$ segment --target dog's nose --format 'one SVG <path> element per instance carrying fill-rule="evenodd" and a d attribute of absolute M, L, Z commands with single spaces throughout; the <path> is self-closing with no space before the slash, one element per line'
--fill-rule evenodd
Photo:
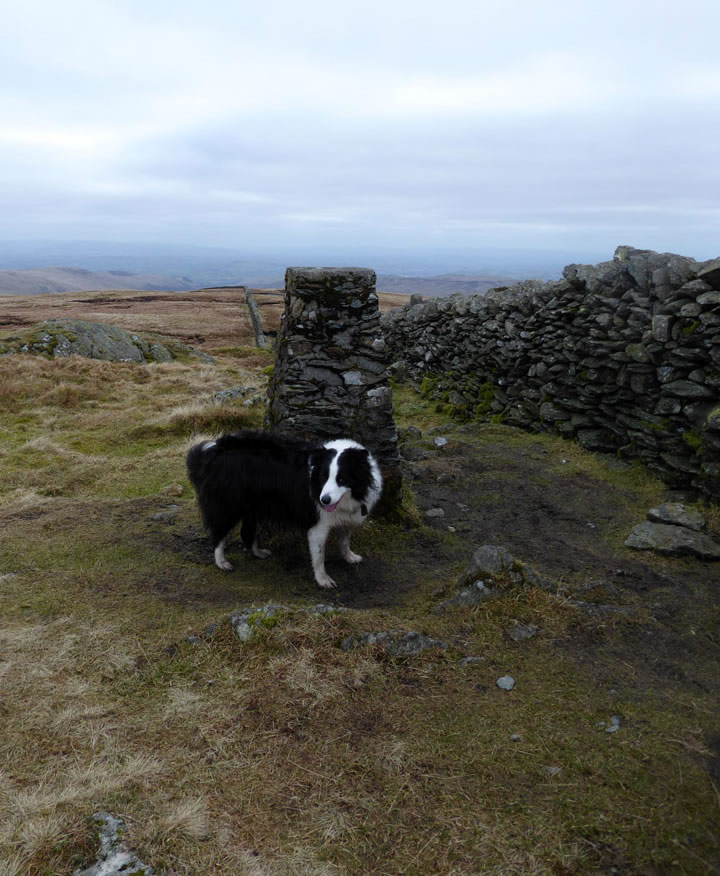
<path fill-rule="evenodd" d="M 332 500 L 331 496 L 328 494 L 326 494 L 322 496 L 320 500 L 322 505 L 327 505 L 331 504 Z"/>

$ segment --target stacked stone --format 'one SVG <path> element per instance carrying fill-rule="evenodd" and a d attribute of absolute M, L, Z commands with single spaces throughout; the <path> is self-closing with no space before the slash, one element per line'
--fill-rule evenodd
<path fill-rule="evenodd" d="M 285 282 L 285 310 L 278 339 L 275 367 L 269 385 L 265 428 L 310 440 L 349 437 L 367 446 L 377 457 L 385 481 L 383 507 L 392 509 L 401 499 L 401 482 L 397 438 L 388 368 L 388 353 L 380 323 L 375 271 L 361 268 L 287 268 Z"/>
<path fill-rule="evenodd" d="M 559 282 L 543 283 L 532 281 L 479 296 L 438 299 L 389 313 L 384 318 L 385 337 L 394 357 L 428 392 L 447 406 L 448 413 L 468 418 L 492 415 L 524 428 L 555 431 L 578 440 L 586 447 L 642 459 L 656 473 L 675 486 L 693 485 L 711 496 L 720 497 L 720 259 L 702 263 L 676 255 L 619 247 L 612 261 L 593 266 L 569 265 Z"/>

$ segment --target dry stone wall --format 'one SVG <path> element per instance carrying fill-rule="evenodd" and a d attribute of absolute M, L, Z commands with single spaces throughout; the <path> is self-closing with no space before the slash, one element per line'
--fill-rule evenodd
<path fill-rule="evenodd" d="M 553 431 L 576 439 L 587 448 L 643 460 L 649 468 L 673 486 L 693 486 L 715 498 L 720 497 L 720 259 L 700 263 L 690 258 L 620 246 L 609 263 L 567 266 L 559 282 L 528 281 L 483 295 L 435 299 L 387 313 L 383 319 L 384 337 L 398 366 L 458 418 L 494 417 L 526 429 Z"/>

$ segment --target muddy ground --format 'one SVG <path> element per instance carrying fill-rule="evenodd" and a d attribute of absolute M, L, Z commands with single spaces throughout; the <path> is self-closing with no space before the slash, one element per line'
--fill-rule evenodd
<path fill-rule="evenodd" d="M 638 687 L 677 684 L 715 692 L 720 703 L 720 565 L 686 557 L 662 558 L 649 551 L 631 551 L 622 544 L 634 524 L 640 523 L 631 486 L 625 487 L 582 473 L 560 473 L 572 464 L 563 456 L 563 444 L 552 446 L 529 437 L 524 448 L 482 438 L 482 427 L 452 427 L 441 432 L 449 441 L 441 450 L 423 449 L 421 440 L 407 452 L 421 457 L 406 465 L 406 474 L 422 510 L 442 508 L 445 516 L 427 519 L 438 532 L 453 527 L 469 552 L 481 544 L 501 544 L 548 579 L 548 586 L 580 609 L 590 622 L 578 625 L 571 639 L 556 643 L 586 665 L 598 680 L 611 681 L 618 662 L 634 667 Z M 602 629 L 620 617 L 635 619 L 635 624 L 618 624 L 610 637 Z M 683 498 L 668 491 L 663 499 Z M 619 463 L 609 458 L 607 464 L 614 467 Z"/>
<path fill-rule="evenodd" d="M 210 578 L 189 573 L 186 580 L 144 582 L 171 600 L 213 602 L 233 607 L 255 578 L 268 576 L 279 582 L 288 599 L 318 598 L 352 608 L 392 607 L 408 599 L 430 568 L 438 582 L 437 601 L 454 591 L 458 577 L 479 545 L 501 545 L 545 578 L 547 587 L 574 606 L 588 623 L 578 623 L 571 637 L 555 643 L 581 661 L 598 681 L 612 681 L 617 664 L 633 666 L 638 688 L 680 685 L 720 695 L 720 598 L 720 565 L 689 558 L 663 558 L 652 553 L 627 549 L 622 543 L 634 524 L 641 522 L 633 488 L 582 472 L 562 471 L 573 466 L 564 457 L 565 444 L 529 437 L 509 445 L 502 430 L 450 425 L 432 435 L 419 436 L 404 445 L 404 476 L 425 523 L 408 529 L 396 547 L 388 542 L 394 537 L 380 523 L 355 537 L 366 560 L 358 567 L 348 567 L 329 549 L 328 570 L 338 583 L 338 590 L 321 592 L 313 584 L 303 534 L 265 531 L 263 542 L 273 550 L 273 557 L 264 564 L 245 556 L 238 541 L 230 544 L 229 556 L 237 568 L 226 575 L 212 568 L 211 550 L 192 506 L 177 520 L 146 535 L 190 564 L 210 567 Z M 440 434 L 449 442 L 439 450 L 432 442 Z M 432 509 L 442 509 L 443 516 L 425 516 Z M 669 492 L 662 498 L 678 498 Z"/>

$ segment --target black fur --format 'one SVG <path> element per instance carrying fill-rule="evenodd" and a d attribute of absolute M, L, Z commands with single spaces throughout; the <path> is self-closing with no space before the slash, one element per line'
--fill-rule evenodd
<path fill-rule="evenodd" d="M 242 521 L 241 540 L 249 551 L 256 543 L 258 524 L 268 520 L 309 531 L 321 521 L 328 532 L 334 526 L 345 526 L 352 530 L 360 521 L 346 515 L 356 508 L 356 518 L 364 518 L 379 496 L 382 484 L 376 464 L 374 476 L 368 451 L 357 445 L 345 448 L 339 453 L 336 481 L 329 481 L 333 461 L 338 455 L 337 450 L 260 431 L 245 430 L 196 445 L 187 454 L 188 473 L 195 488 L 204 524 L 210 534 L 214 548 L 221 544 L 235 526 Z M 333 512 L 338 502 L 330 493 L 339 489 L 351 493 L 352 499 L 342 503 L 343 511 Z"/>
<path fill-rule="evenodd" d="M 268 519 L 307 529 L 318 522 L 319 512 L 309 487 L 308 464 L 311 453 L 322 454 L 321 448 L 306 443 L 248 430 L 221 436 L 210 449 L 204 449 L 207 442 L 195 446 L 188 452 L 187 465 L 190 478 L 195 488 L 204 524 L 211 536 L 213 547 L 217 545 L 242 520 L 241 539 L 248 550 L 255 540 L 258 522 Z"/>

